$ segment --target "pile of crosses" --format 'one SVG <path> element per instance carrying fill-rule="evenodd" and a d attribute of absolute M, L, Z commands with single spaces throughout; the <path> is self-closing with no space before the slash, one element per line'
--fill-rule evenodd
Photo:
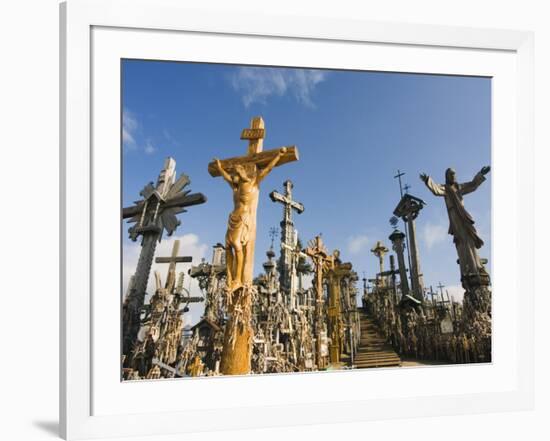
<path fill-rule="evenodd" d="M 451 297 L 442 284 L 438 285 L 439 291 L 435 292 L 432 287 L 425 288 L 422 274 L 416 237 L 415 221 L 424 205 L 424 201 L 407 193 L 403 195 L 394 212 L 395 217 L 392 223 L 394 229 L 389 237 L 395 255 L 389 255 L 390 270 L 384 270 L 385 256 L 389 251 L 380 240 L 371 251 L 379 261 L 379 270 L 374 279 L 363 279 L 363 306 L 368 314 L 374 318 L 387 341 L 403 357 L 409 357 L 414 359 L 458 363 L 484 362 L 491 361 L 491 296 L 489 278 L 484 267 L 486 260 L 480 259 L 479 274 L 461 274 L 462 282 L 465 291 L 464 300 L 460 302 Z M 407 235 L 397 229 L 398 217 L 404 222 Z M 446 187 L 440 186 L 436 190 L 443 193 Z M 429 178 L 422 177 L 428 183 Z M 404 254 L 408 248 L 408 257 Z M 410 262 L 407 269 L 406 261 Z M 460 184 L 466 186 L 472 184 Z M 397 256 L 397 268 L 395 261 Z"/>
<path fill-rule="evenodd" d="M 302 213 L 304 206 L 292 198 L 292 181 L 284 181 L 284 193 L 274 191 L 269 194 L 271 200 L 283 206 L 279 258 L 273 249 L 274 233 L 262 274 L 252 280 L 252 273 L 256 228 L 255 224 L 259 183 L 274 167 L 299 159 L 295 146 L 263 151 L 264 124 L 262 118 L 253 118 L 251 128 L 243 131 L 241 138 L 250 141 L 247 155 L 209 163 L 208 170 L 212 176 L 222 176 L 233 189 L 235 208 L 229 219 L 225 244 L 215 244 L 211 263 L 203 261 L 189 270 L 189 277 L 196 281 L 203 297 L 192 297 L 184 287 L 185 274 L 180 272 L 176 279 L 176 263 L 191 263 L 192 257 L 178 256 L 179 241 L 174 241 L 172 256 L 155 258 L 155 263 L 168 263 L 170 267 L 163 286 L 159 272 L 154 272 L 156 285 L 151 296 L 147 291 L 156 245 L 166 233 L 170 237 L 180 224 L 177 215 L 186 211 L 186 207 L 206 203 L 206 197 L 199 193 L 190 195 L 188 176 L 182 175 L 176 179 L 175 160 L 168 158 L 156 184 L 150 183 L 140 192 L 142 198 L 123 210 L 123 218 L 132 223 L 129 234 L 133 241 L 141 240 L 141 251 L 136 270 L 130 281 L 123 303 L 123 335 L 122 378 L 128 380 L 235 374 L 291 372 L 321 370 L 351 366 L 360 338 L 360 327 L 356 304 L 357 300 L 356 275 L 350 263 L 342 263 L 338 250 L 329 255 L 319 235 L 303 248 L 292 219 L 293 212 Z M 205 301 L 201 319 L 192 327 L 185 326 L 184 317 L 191 303 Z M 313 272 L 313 286 L 305 288 L 304 278 Z"/>

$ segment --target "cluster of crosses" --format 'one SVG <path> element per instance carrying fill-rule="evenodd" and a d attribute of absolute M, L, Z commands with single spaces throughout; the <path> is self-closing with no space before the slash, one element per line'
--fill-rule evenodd
<path fill-rule="evenodd" d="M 390 220 L 393 230 L 389 236 L 394 254 L 389 255 L 389 270 L 385 269 L 386 255 L 391 251 L 379 240 L 371 250 L 378 261 L 379 270 L 373 279 L 363 278 L 363 307 L 384 338 L 401 357 L 456 363 L 483 362 L 491 361 L 491 295 L 488 276 L 484 267 L 487 259 L 479 259 L 482 266 L 479 271 L 482 277 L 461 274 L 465 292 L 463 301 L 456 301 L 440 281 L 435 291 L 432 286 L 426 287 L 420 264 L 420 256 L 416 232 L 416 220 L 426 203 L 421 199 L 410 194 L 400 185 L 403 172 L 399 171 L 395 177 L 399 179 L 401 197 Z M 403 222 L 405 232 L 398 230 L 399 219 Z"/>
<path fill-rule="evenodd" d="M 478 304 L 467 305 L 443 299 L 443 287 L 440 283 L 440 299 L 430 288 L 431 302 L 427 301 L 416 240 L 415 221 L 425 202 L 405 192 L 395 210 L 394 228 L 400 217 L 405 224 L 405 234 L 395 228 L 390 237 L 397 259 L 390 255 L 390 270 L 384 270 L 385 255 L 390 251 L 379 241 L 371 251 L 379 259 L 379 270 L 369 290 L 365 277 L 362 309 L 357 306 L 357 275 L 351 263 L 342 261 L 338 250 L 329 253 L 319 234 L 304 246 L 294 225 L 293 213 L 302 214 L 306 207 L 294 199 L 292 181 L 283 182 L 283 192 L 273 191 L 268 195 L 272 201 L 282 205 L 283 215 L 280 225 L 280 245 L 278 258 L 273 246 L 278 229 L 271 229 L 271 245 L 261 274 L 253 278 L 253 267 L 256 233 L 256 215 L 261 182 L 273 168 L 298 159 L 298 149 L 293 146 L 262 151 L 265 128 L 262 118 L 256 117 L 240 136 L 249 143 L 246 155 L 210 162 L 207 169 L 213 177 L 221 176 L 232 187 L 234 208 L 229 217 L 225 242 L 214 244 L 211 261 L 195 264 L 186 272 L 176 272 L 178 263 L 192 263 L 192 257 L 179 255 L 179 241 L 174 241 L 171 257 L 155 257 L 156 246 L 165 235 L 171 236 L 181 224 L 178 216 L 189 207 L 206 203 L 206 196 L 188 191 L 190 180 L 186 175 L 176 176 L 175 161 L 168 157 L 155 185 L 148 183 L 140 194 L 142 198 L 123 210 L 122 217 L 133 225 L 128 229 L 131 240 L 141 240 L 141 253 L 122 304 L 122 377 L 126 380 L 216 375 L 288 372 L 401 365 L 401 355 L 438 359 L 449 357 L 453 362 L 487 360 L 487 335 L 473 334 L 467 319 L 480 320 L 479 298 L 490 298 L 488 283 L 479 283 L 470 291 Z M 169 264 L 164 284 L 156 271 L 154 292 L 146 293 L 153 262 Z M 190 303 L 204 302 L 202 317 L 193 327 L 184 326 Z M 183 285 L 186 278 L 195 279 L 203 295 L 194 297 Z M 446 340 L 454 349 L 442 355 Z M 305 288 L 305 277 L 312 279 L 309 287 Z M 433 336 L 437 336 L 443 343 L 437 345 Z"/>

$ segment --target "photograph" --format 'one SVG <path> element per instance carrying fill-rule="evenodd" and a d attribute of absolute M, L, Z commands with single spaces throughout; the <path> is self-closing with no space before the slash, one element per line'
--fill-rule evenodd
<path fill-rule="evenodd" d="M 121 164 L 120 225 L 121 275 L 119 294 L 121 303 L 120 336 L 122 381 L 342 371 L 373 369 L 445 368 L 456 364 L 492 363 L 491 253 L 492 245 L 492 77 L 279 66 L 263 66 L 123 58 L 121 62 L 120 150 Z"/>

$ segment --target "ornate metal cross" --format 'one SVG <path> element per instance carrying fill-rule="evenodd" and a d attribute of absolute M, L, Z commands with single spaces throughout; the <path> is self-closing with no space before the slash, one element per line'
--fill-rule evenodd
<path fill-rule="evenodd" d="M 272 191 L 269 196 L 273 202 L 281 203 L 284 208 L 284 216 L 281 222 L 281 254 L 280 277 L 280 282 L 283 288 L 287 291 L 291 288 L 292 282 L 291 277 L 292 257 L 292 249 L 294 248 L 296 239 L 294 225 L 292 221 L 292 209 L 300 215 L 304 210 L 304 205 L 292 199 L 292 191 L 293 185 L 290 180 L 286 180 L 283 184 L 285 189 L 284 195 L 276 191 Z"/>
<path fill-rule="evenodd" d="M 135 225 L 128 229 L 130 237 L 134 242 L 141 236 L 141 251 L 136 270 L 132 282 L 132 286 L 123 304 L 123 354 L 129 354 L 137 338 L 140 326 L 140 319 L 152 263 L 157 243 L 160 242 L 164 229 L 170 235 L 176 230 L 180 223 L 176 215 L 185 212 L 185 207 L 206 203 L 206 197 L 200 193 L 190 194 L 190 190 L 186 189 L 190 182 L 189 177 L 182 173 L 176 180 L 176 163 L 174 159 L 169 157 L 166 160 L 155 185 L 150 181 L 139 194 L 144 198 L 127 207 L 122 209 L 122 218 Z"/>

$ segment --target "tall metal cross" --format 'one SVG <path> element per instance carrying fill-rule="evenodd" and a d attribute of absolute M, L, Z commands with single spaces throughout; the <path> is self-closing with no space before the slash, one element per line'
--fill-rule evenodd
<path fill-rule="evenodd" d="M 409 233 L 407 223 L 405 220 L 403 220 L 404 230 L 405 233 L 406 247 L 409 268 L 412 268 L 410 250 Z M 398 168 L 397 173 L 394 177 L 394 179 L 398 179 L 400 191 L 400 197 L 403 198 L 403 189 L 401 177 L 405 175 L 405 172 L 401 172 Z M 406 189 L 408 190 L 410 187 Z M 411 270 L 411 274 L 412 276 L 412 272 Z"/>
<path fill-rule="evenodd" d="M 174 159 L 169 157 L 166 160 L 155 185 L 151 182 L 146 185 L 140 193 L 143 199 L 137 201 L 131 206 L 122 209 L 122 219 L 128 219 L 128 222 L 135 224 L 128 230 L 130 238 L 135 242 L 141 236 L 141 252 L 133 279 L 131 289 L 126 298 L 123 305 L 123 354 L 128 355 L 137 339 L 137 335 L 140 328 L 141 316 L 152 263 L 157 243 L 161 240 L 164 230 L 170 235 L 181 225 L 177 215 L 186 211 L 186 207 L 206 203 L 206 197 L 200 193 L 190 194 L 190 190 L 186 188 L 190 183 L 189 177 L 182 173 L 176 180 L 176 163 Z"/>
<path fill-rule="evenodd" d="M 286 180 L 283 184 L 285 189 L 284 195 L 276 191 L 272 191 L 269 195 L 272 201 L 283 205 L 284 214 L 283 219 L 280 224 L 281 226 L 281 249 L 280 282 L 283 288 L 287 290 L 290 289 L 291 282 L 292 250 L 295 245 L 295 232 L 294 225 L 292 221 L 292 212 L 293 210 L 300 214 L 304 211 L 304 205 L 292 199 L 292 191 L 293 185 L 290 180 Z"/>

